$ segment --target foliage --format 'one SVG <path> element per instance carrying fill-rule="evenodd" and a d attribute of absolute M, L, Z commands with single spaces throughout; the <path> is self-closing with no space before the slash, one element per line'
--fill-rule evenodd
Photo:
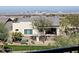
<path fill-rule="evenodd" d="M 0 24 L 0 40 L 2 41 L 6 41 L 7 40 L 9 35 L 8 34 L 8 30 L 5 26 L 5 24 L 1 23 Z"/>
<path fill-rule="evenodd" d="M 21 41 L 21 44 L 25 44 L 30 41 L 28 40 L 30 39 L 27 39 L 23 37 Z"/>
<path fill-rule="evenodd" d="M 22 40 L 22 36 L 23 36 L 21 32 L 12 32 L 12 37 L 14 41 L 21 41 Z"/>
<path fill-rule="evenodd" d="M 67 14 L 66 19 L 68 19 L 70 24 L 71 24 L 71 26 L 75 27 L 79 27 L 79 15 L 74 15 L 70 14 L 72 15 L 68 15 Z"/>
<path fill-rule="evenodd" d="M 77 45 L 79 44 L 79 37 L 70 37 L 68 38 L 63 36 L 59 36 L 54 39 L 56 40 L 54 45 L 56 45 L 54 46 L 58 48 L 59 47 L 65 47 Z"/>
<path fill-rule="evenodd" d="M 68 32 L 71 36 L 73 34 L 74 36 L 75 34 L 76 33 L 74 32 L 79 31 L 78 26 L 79 28 L 79 15 L 68 14 L 70 15 L 65 15 L 65 16 L 60 18 L 61 22 L 60 20 L 60 25 L 61 29 L 65 29 L 63 31 L 67 34 Z M 71 30 L 68 30 L 70 27 L 75 28 L 77 29 L 73 30 L 75 29 Z M 72 33 L 72 32 L 73 32 L 74 33 Z M 76 31 L 75 31 L 75 30 L 76 30 Z"/>
<path fill-rule="evenodd" d="M 61 17 L 60 20 L 60 26 L 63 31 L 68 28 L 68 27 L 70 24 L 68 19 L 66 19 L 66 15 L 65 17 Z"/>
<path fill-rule="evenodd" d="M 75 27 L 79 27 L 79 15 L 68 14 L 70 15 L 65 15 L 65 16 L 60 18 L 61 21 L 60 24 L 62 26 L 68 27 L 69 25 Z"/>
<path fill-rule="evenodd" d="M 48 19 L 46 17 L 40 16 L 40 17 L 33 19 L 32 23 L 33 27 L 33 28 L 37 28 L 40 32 L 43 32 L 48 29 L 45 27 L 51 27 L 52 26 L 52 22 Z"/>

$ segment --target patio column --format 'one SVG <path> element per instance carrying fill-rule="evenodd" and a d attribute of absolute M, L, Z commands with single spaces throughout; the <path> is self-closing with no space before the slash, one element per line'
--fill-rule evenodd
<path fill-rule="evenodd" d="M 39 42 L 39 36 L 37 36 L 36 39 L 37 42 Z"/>
<path fill-rule="evenodd" d="M 57 28 L 56 32 L 57 30 L 57 36 L 60 35 L 59 28 Z"/>

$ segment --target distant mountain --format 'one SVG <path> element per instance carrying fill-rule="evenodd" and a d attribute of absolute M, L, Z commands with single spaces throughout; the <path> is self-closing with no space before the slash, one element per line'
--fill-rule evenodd
<path fill-rule="evenodd" d="M 37 12 L 35 11 L 42 12 L 60 12 L 58 11 L 65 12 L 79 12 L 79 6 L 0 6 L 0 13 L 7 12 Z"/>

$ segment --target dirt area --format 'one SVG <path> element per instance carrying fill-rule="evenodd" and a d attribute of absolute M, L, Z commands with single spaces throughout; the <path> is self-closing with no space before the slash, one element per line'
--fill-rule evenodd
<path fill-rule="evenodd" d="M 54 42 L 56 42 L 52 39 L 54 38 L 49 38 L 49 39 L 43 42 L 44 41 L 40 41 L 38 42 L 34 40 L 32 40 L 32 39 L 27 42 L 23 44 L 20 42 L 16 42 L 8 43 L 8 45 L 25 45 L 38 46 L 44 46 L 53 45 Z M 2 41 L 1 43 L 0 41 L 0 45 L 3 45 Z"/>

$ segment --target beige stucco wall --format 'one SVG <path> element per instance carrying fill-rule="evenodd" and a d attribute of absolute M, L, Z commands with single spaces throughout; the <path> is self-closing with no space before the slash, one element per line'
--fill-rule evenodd
<path fill-rule="evenodd" d="M 15 29 L 19 29 L 19 30 L 23 35 L 24 33 L 24 29 L 29 29 L 33 29 L 33 31 L 33 35 L 37 35 L 38 34 L 38 30 L 34 29 L 33 28 L 32 25 L 32 23 L 30 22 L 21 22 L 17 23 L 13 23 L 13 31 L 15 31 Z"/>

